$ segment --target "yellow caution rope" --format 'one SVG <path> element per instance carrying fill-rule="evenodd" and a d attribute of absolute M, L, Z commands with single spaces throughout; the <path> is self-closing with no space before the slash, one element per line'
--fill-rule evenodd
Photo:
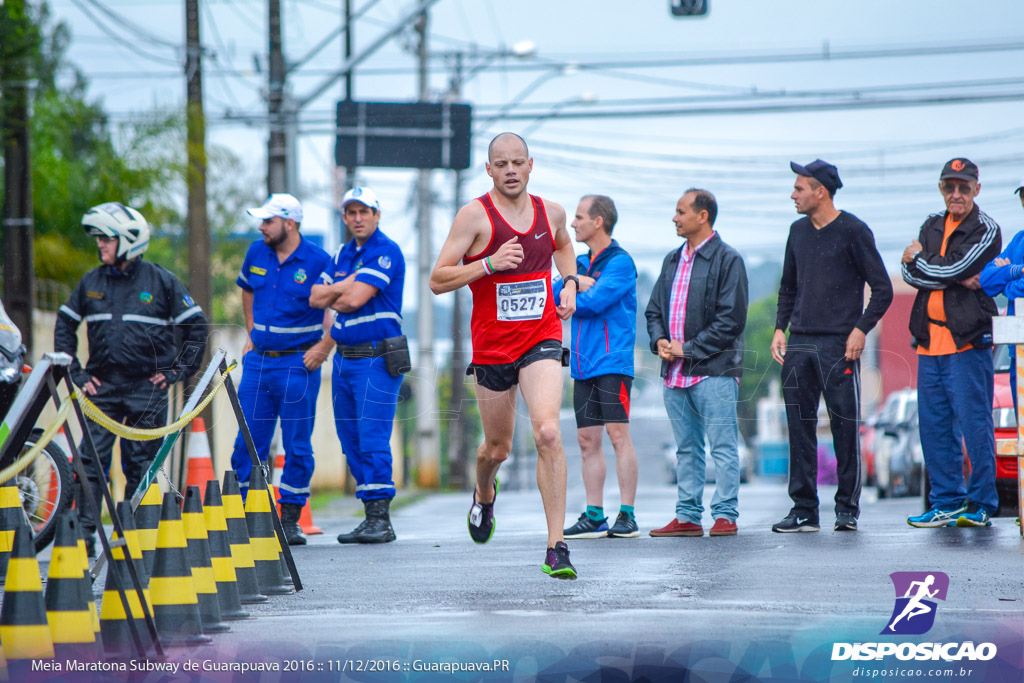
<path fill-rule="evenodd" d="M 213 381 L 205 398 L 191 411 L 183 415 L 176 421 L 164 427 L 148 429 L 129 427 L 104 414 L 98 407 L 82 394 L 76 391 L 74 395 L 79 401 L 86 416 L 107 430 L 122 438 L 135 441 L 143 441 L 159 439 L 181 430 L 185 427 L 206 408 L 223 385 L 229 372 L 233 370 L 238 364 L 234 363 Z"/>
<path fill-rule="evenodd" d="M 37 442 L 11 465 L 0 471 L 0 484 L 4 484 L 20 472 L 28 467 L 51 441 L 63 425 L 72 406 L 71 399 L 65 399 L 58 409 L 57 416 L 53 422 L 45 429 Z"/>

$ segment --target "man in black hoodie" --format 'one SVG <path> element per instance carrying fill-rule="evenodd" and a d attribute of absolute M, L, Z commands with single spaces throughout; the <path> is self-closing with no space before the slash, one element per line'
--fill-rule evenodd
<path fill-rule="evenodd" d="M 918 412 L 922 449 L 931 486 L 928 512 L 908 518 L 908 525 L 924 528 L 946 526 L 977 527 L 990 526 L 989 518 L 998 508 L 998 496 L 995 485 L 995 446 L 992 407 L 993 395 L 992 316 L 998 313 L 993 299 L 981 288 L 979 274 L 1001 252 L 1000 226 L 978 207 L 974 200 L 980 190 L 978 167 L 968 159 L 958 157 L 947 162 L 940 175 L 939 188 L 948 209 L 927 218 L 917 239 L 907 246 L 902 257 L 902 276 L 907 283 L 918 289 L 909 324 L 918 352 Z M 953 424 L 958 422 L 972 467 L 969 486 L 963 477 L 963 452 Z"/>
<path fill-rule="evenodd" d="M 851 214 L 834 208 L 833 196 L 843 186 L 836 167 L 819 159 L 805 166 L 790 163 L 797 176 L 792 197 L 802 218 L 791 225 L 778 298 L 777 324 L 771 347 L 773 358 L 783 366 L 782 377 L 790 444 L 790 470 L 789 493 L 794 505 L 788 515 L 771 529 L 775 532 L 819 532 L 817 485 L 817 411 L 820 398 L 824 394 L 837 460 L 838 490 L 835 499 L 835 531 L 856 531 L 859 512 L 860 480 L 859 425 L 860 393 L 860 357 L 868 334 L 892 302 L 892 286 L 868 226 Z M 863 303 L 865 282 L 872 288 L 867 308 Z M 791 332 L 787 345 L 786 326 Z"/>

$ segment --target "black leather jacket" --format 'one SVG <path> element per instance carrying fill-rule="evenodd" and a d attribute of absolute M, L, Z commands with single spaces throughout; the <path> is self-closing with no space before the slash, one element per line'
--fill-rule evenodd
<path fill-rule="evenodd" d="M 207 320 L 178 278 L 166 269 L 138 258 L 122 272 L 102 265 L 86 273 L 58 313 L 54 333 L 54 351 L 69 353 L 73 358 L 72 377 L 80 386 L 92 376 L 115 383 L 135 381 L 163 371 L 169 383 L 185 380 L 197 371 L 202 362 L 207 332 Z M 89 359 L 84 372 L 77 358 L 77 329 L 81 322 L 87 322 Z"/>
<path fill-rule="evenodd" d="M 743 368 L 743 332 L 747 318 L 748 285 L 744 262 L 738 252 L 722 241 L 717 233 L 696 252 L 687 296 L 683 351 L 684 355 L 683 374 L 689 376 L 722 376 L 741 377 Z M 652 352 L 657 353 L 657 340 L 669 338 L 669 316 L 672 285 L 679 264 L 680 250 L 676 248 L 665 257 L 660 275 L 654 287 L 645 313 Z M 669 363 L 662 361 L 661 376 L 667 376 Z"/>
<path fill-rule="evenodd" d="M 979 347 L 991 346 L 992 317 L 997 314 L 997 308 L 992 298 L 981 289 L 971 289 L 961 286 L 960 282 L 980 273 L 985 265 L 998 256 L 1001 250 L 1001 233 L 998 224 L 976 205 L 950 235 L 944 257 L 940 255 L 945 226 L 946 213 L 933 214 L 922 225 L 918 239 L 923 248 L 911 262 L 901 266 L 903 279 L 918 290 L 910 315 L 909 327 L 916 344 L 927 346 L 930 342 L 927 306 L 932 290 L 945 290 L 943 298 L 947 326 L 958 348 L 970 342 Z"/>

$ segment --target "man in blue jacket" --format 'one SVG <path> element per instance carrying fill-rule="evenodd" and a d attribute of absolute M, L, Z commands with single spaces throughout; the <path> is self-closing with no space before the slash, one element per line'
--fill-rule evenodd
<path fill-rule="evenodd" d="M 572 224 L 577 241 L 588 245 L 590 252 L 577 258 L 579 289 L 576 299 L 576 310 L 571 322 L 571 374 L 574 379 L 574 401 L 587 506 L 575 524 L 564 530 L 564 538 L 639 537 L 634 511 L 638 471 L 636 455 L 629 430 L 629 400 L 634 371 L 634 351 L 636 332 L 636 270 L 632 257 L 610 237 L 618 217 L 615 206 L 609 196 L 587 195 L 580 200 Z M 620 510 L 614 524 L 609 528 L 603 509 L 603 491 L 606 469 L 602 443 L 606 429 L 615 451 L 620 492 Z M 561 278 L 553 283 L 554 297 L 559 298 L 562 282 Z"/>
<path fill-rule="evenodd" d="M 991 262 L 985 266 L 980 275 L 980 285 L 989 296 L 1005 295 L 1008 300 L 1006 315 L 1015 315 L 1016 299 L 1024 296 L 1024 230 L 1020 230 L 1012 239 L 1009 245 Z M 1011 347 L 1010 354 L 1011 364 L 1010 379 L 1014 403 L 1016 408 L 1016 367 L 1015 348 Z M 1019 196 L 1024 209 L 1024 178 L 1013 192 Z"/>

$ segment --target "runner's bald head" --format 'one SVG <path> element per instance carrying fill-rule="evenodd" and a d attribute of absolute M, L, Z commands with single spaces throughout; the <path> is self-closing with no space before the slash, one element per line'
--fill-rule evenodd
<path fill-rule="evenodd" d="M 510 132 L 504 132 L 493 138 L 488 147 L 488 161 L 493 160 L 493 153 L 494 149 L 497 144 L 513 140 L 517 141 L 522 146 L 523 154 L 529 159 L 529 153 L 526 141 L 520 135 Z"/>

